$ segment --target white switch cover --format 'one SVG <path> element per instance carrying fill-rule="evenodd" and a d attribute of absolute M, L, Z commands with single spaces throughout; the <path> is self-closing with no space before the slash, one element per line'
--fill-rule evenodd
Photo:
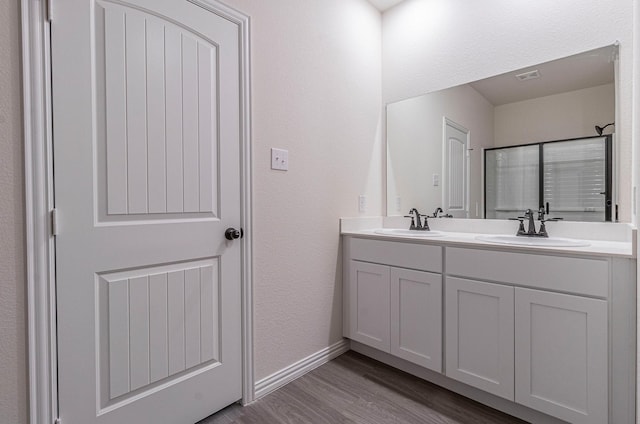
<path fill-rule="evenodd" d="M 366 211 L 366 197 L 365 195 L 361 195 L 358 197 L 359 203 L 359 212 L 361 213 L 365 213 Z"/>
<path fill-rule="evenodd" d="M 288 150 L 281 149 L 275 148 L 271 148 L 271 169 L 287 171 L 288 169 Z"/>
<path fill-rule="evenodd" d="M 400 212 L 402 208 L 402 201 L 401 197 L 396 197 L 396 212 Z"/>
<path fill-rule="evenodd" d="M 439 174 L 433 174 L 433 178 L 432 176 L 433 182 L 433 186 L 439 186 L 439 182 L 440 178 Z"/>

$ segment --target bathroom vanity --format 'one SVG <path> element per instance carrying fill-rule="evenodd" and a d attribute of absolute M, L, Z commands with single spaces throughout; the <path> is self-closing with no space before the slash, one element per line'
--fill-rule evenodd
<path fill-rule="evenodd" d="M 584 247 L 549 247 L 508 245 L 482 242 L 476 233 L 445 231 L 433 238 L 378 234 L 370 229 L 350 229 L 343 225 L 344 319 L 344 336 L 352 341 L 352 349 L 530 422 L 566 422 L 592 424 L 635 422 L 635 259 L 632 240 L 605 241 L 592 240 Z"/>

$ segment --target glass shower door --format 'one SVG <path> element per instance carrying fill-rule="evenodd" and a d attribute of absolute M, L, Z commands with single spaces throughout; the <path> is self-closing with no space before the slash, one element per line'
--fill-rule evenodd
<path fill-rule="evenodd" d="M 540 198 L 539 169 L 539 144 L 489 150 L 485 151 L 485 217 L 491 219 L 506 219 L 521 216 L 526 209 L 538 210 Z"/>
<path fill-rule="evenodd" d="M 543 161 L 542 165 L 543 183 L 543 205 L 549 204 L 550 216 L 572 221 L 588 221 L 603 222 L 611 219 L 610 200 L 610 178 L 607 174 L 608 170 L 607 163 L 608 158 L 606 137 L 594 138 L 547 143 L 543 144 Z"/>

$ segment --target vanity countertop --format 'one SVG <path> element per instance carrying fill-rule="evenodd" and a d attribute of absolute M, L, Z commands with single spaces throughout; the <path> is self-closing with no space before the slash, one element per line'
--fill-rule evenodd
<path fill-rule="evenodd" d="M 421 238 L 406 236 L 375 234 L 374 229 L 348 230 L 342 229 L 341 235 L 384 240 L 457 247 L 481 247 L 485 249 L 508 251 L 514 251 L 526 253 L 539 253 L 569 255 L 614 257 L 627 258 L 636 258 L 635 241 L 616 241 L 588 240 L 591 245 L 580 247 L 561 247 L 539 246 L 506 245 L 478 240 L 477 236 L 490 236 L 495 234 L 472 233 L 444 231 L 441 237 Z"/>

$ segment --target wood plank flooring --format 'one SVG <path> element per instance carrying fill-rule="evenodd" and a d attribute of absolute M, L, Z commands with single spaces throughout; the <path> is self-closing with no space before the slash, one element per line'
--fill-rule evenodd
<path fill-rule="evenodd" d="M 246 407 L 233 405 L 197 424 L 269 424 L 273 423 L 294 424 L 475 424 L 508 424 L 525 422 L 500 412 L 357 353 L 350 351 Z"/>

